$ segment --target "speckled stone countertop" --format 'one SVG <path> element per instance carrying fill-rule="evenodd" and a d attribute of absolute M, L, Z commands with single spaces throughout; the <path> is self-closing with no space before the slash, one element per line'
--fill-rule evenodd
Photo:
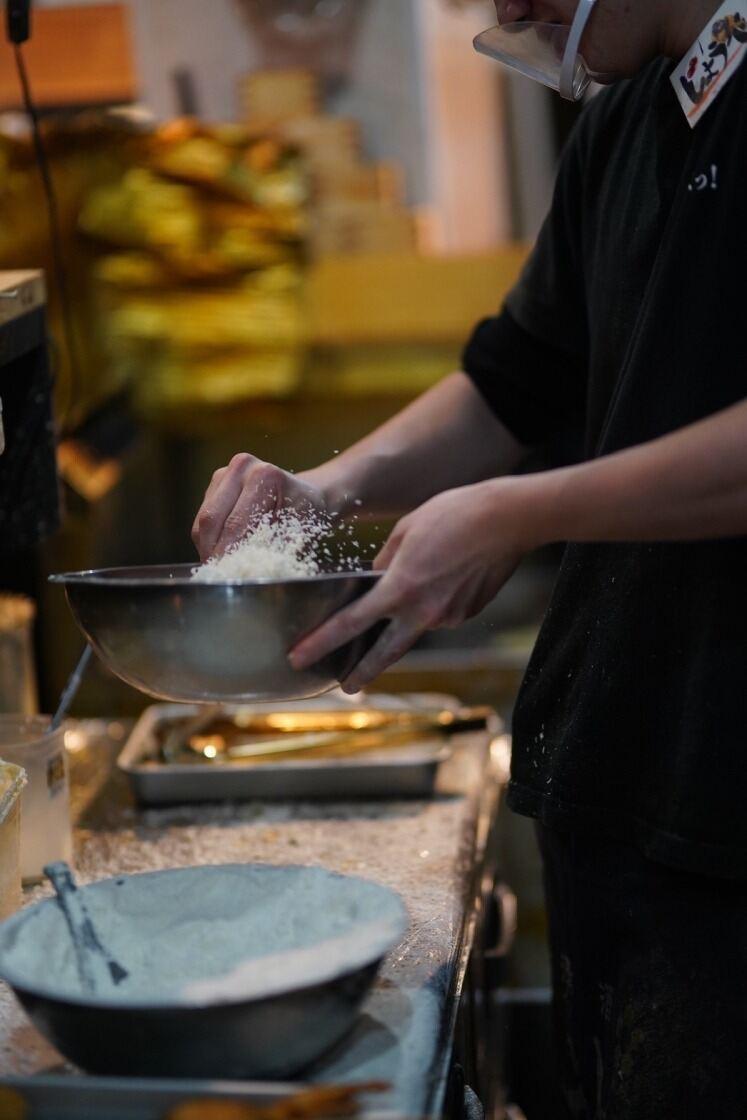
<path fill-rule="evenodd" d="M 324 1082 L 381 1079 L 394 1086 L 383 1107 L 407 1116 L 440 1113 L 451 1044 L 450 1029 L 466 961 L 475 886 L 506 772 L 508 743 L 480 733 L 454 738 L 454 755 L 440 767 L 436 796 L 426 801 L 238 803 L 139 810 L 133 805 L 122 776 L 111 770 L 117 747 L 118 725 L 83 724 L 85 745 L 71 756 L 76 817 L 75 860 L 79 881 L 84 882 L 118 874 L 208 863 L 250 862 L 311 864 L 366 877 L 401 892 L 411 917 L 407 936 L 383 967 L 351 1037 L 314 1072 L 313 1079 Z M 66 1070 L 64 1062 L 31 1026 L 8 989 L 0 983 L 0 1077 Z M 48 892 L 40 886 L 27 893 L 30 901 Z"/>

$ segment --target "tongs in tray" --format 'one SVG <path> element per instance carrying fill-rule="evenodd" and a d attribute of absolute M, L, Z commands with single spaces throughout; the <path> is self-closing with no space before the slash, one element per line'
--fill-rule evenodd
<path fill-rule="evenodd" d="M 207 711 L 168 733 L 160 749 L 165 762 L 260 762 L 281 759 L 342 757 L 421 742 L 440 737 L 485 729 L 493 715 L 493 710 L 485 706 L 461 709 L 419 712 L 382 710 L 282 712 L 242 717 L 240 713 L 228 721 L 216 708 Z"/>

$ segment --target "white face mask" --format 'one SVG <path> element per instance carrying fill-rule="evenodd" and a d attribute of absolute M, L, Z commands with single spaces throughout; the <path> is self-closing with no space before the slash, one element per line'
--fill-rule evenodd
<path fill-rule="evenodd" d="M 590 70 L 579 52 L 579 47 L 587 22 L 598 0 L 580 0 L 571 27 L 556 24 L 524 21 L 495 27 L 480 34 L 474 41 L 475 50 L 553 89 L 567 100 L 579 101 L 595 76 Z"/>

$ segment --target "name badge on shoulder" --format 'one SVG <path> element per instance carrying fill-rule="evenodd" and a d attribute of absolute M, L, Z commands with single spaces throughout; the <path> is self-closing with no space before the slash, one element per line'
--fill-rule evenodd
<path fill-rule="evenodd" d="M 714 102 L 717 96 L 736 72 L 747 55 L 747 6 L 737 7 L 738 0 L 726 0 L 711 19 L 691 49 L 677 67 L 671 77 L 673 87 L 690 126 L 694 127 Z"/>

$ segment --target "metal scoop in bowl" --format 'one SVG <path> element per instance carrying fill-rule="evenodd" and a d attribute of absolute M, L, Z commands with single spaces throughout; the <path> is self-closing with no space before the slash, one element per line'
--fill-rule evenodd
<path fill-rule="evenodd" d="M 89 994 L 105 994 L 128 977 L 129 973 L 119 962 L 114 959 L 103 944 L 87 910 L 83 893 L 78 890 L 70 866 L 63 860 L 44 866 L 44 873 L 52 884 L 65 917 L 73 945 L 82 989 Z"/>
<path fill-rule="evenodd" d="M 297 579 L 207 583 L 193 582 L 190 565 L 107 569 L 50 576 L 51 582 L 63 585 L 76 622 L 108 669 L 124 681 L 159 699 L 191 703 L 280 701 L 310 698 L 330 690 L 349 674 L 368 648 L 372 635 L 365 635 L 302 672 L 290 668 L 286 654 L 299 639 L 373 587 L 380 575 L 370 572 L 342 572 Z"/>

